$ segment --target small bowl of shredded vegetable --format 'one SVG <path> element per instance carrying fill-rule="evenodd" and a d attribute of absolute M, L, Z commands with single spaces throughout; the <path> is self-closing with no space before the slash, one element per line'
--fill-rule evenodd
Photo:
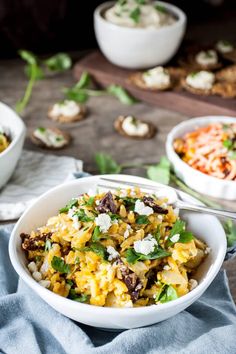
<path fill-rule="evenodd" d="M 209 285 L 218 272 L 225 255 L 226 243 L 225 233 L 219 221 L 212 216 L 176 210 L 169 197 L 166 186 L 158 185 L 161 193 L 150 190 L 146 191 L 136 188 L 103 189 L 97 187 L 99 176 L 94 176 L 71 182 L 55 188 L 42 196 L 23 214 L 12 232 L 9 249 L 11 261 L 15 269 L 25 282 L 53 307 L 65 315 L 77 321 L 94 326 L 115 329 L 140 327 L 158 322 L 176 314 L 196 300 Z M 108 175 L 114 178 L 150 184 L 150 189 L 153 182 L 140 178 L 123 175 Z M 182 196 L 189 201 L 197 202 L 186 196 Z"/>
<path fill-rule="evenodd" d="M 9 107 L 0 101 L 0 188 L 5 185 L 11 176 L 15 168 L 21 153 L 24 141 L 25 135 L 25 126 L 23 122 L 19 116 Z"/>
<path fill-rule="evenodd" d="M 181 123 L 171 130 L 167 138 L 166 149 L 168 157 L 171 162 L 176 173 L 187 185 L 199 192 L 215 197 L 231 200 L 236 200 L 236 118 L 220 116 L 211 116 L 207 117 L 194 118 Z"/>

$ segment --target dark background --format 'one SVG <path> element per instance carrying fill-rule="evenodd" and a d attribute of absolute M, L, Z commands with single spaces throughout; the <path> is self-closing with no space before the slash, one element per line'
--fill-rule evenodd
<path fill-rule="evenodd" d="M 81 49 L 86 49 L 96 47 L 96 43 L 93 30 L 93 12 L 96 6 L 105 1 L 97 0 L 46 0 L 0 0 L 0 57 L 5 58 L 16 57 L 18 49 L 27 49 L 39 54 L 51 53 L 61 51 L 75 51 Z M 227 27 L 229 17 L 234 19 L 235 26 L 232 32 L 232 24 L 226 39 L 236 39 L 236 0 L 180 0 L 172 1 L 168 1 L 175 4 L 184 10 L 188 16 L 188 25 L 198 26 L 207 21 L 212 21 L 212 32 L 215 32 L 214 23 L 221 22 Z M 220 29 L 216 34 L 216 40 L 220 38 Z M 209 2 L 219 2 L 218 6 L 214 6 Z"/>

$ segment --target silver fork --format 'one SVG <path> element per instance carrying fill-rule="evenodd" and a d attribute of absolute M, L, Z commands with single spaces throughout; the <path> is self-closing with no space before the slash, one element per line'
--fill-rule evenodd
<path fill-rule="evenodd" d="M 160 192 L 161 189 L 167 189 L 171 190 L 175 199 L 172 204 L 173 206 L 183 210 L 188 210 L 201 213 L 210 214 L 220 217 L 224 217 L 236 220 L 236 213 L 228 210 L 224 210 L 197 205 L 184 201 L 180 199 L 180 194 L 178 190 L 172 187 L 167 186 L 166 188 L 147 184 L 133 182 L 117 180 L 112 178 L 100 177 L 100 180 L 106 182 L 106 184 L 101 184 L 99 182 L 98 186 L 109 189 L 116 189 L 123 186 L 136 187 L 147 190 L 151 192 Z M 107 183 L 117 184 L 115 185 L 107 184 Z"/>

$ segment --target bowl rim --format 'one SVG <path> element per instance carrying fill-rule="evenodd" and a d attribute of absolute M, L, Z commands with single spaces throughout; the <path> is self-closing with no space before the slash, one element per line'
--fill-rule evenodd
<path fill-rule="evenodd" d="M 26 129 L 25 125 L 23 121 L 17 113 L 10 107 L 6 104 L 0 101 L 0 111 L 3 109 L 9 111 L 10 115 L 11 113 L 13 118 L 14 119 L 19 122 L 20 126 L 13 139 L 10 143 L 8 147 L 1 153 L 0 154 L 0 161 L 2 157 L 6 155 L 12 150 L 13 150 L 15 146 L 18 142 L 23 134 L 25 133 Z"/>
<path fill-rule="evenodd" d="M 192 131 L 195 129 L 190 127 L 195 124 L 200 123 L 206 122 L 206 125 L 212 122 L 219 122 L 223 123 L 225 121 L 232 122 L 236 122 L 236 117 L 230 116 L 211 115 L 209 116 L 203 116 L 191 118 L 186 121 L 181 122 L 171 129 L 167 136 L 166 143 L 166 148 L 167 156 L 170 152 L 172 154 L 172 158 L 184 169 L 190 173 L 194 173 L 201 178 L 205 177 L 210 181 L 221 184 L 222 186 L 235 187 L 236 185 L 236 181 L 226 180 L 205 174 L 202 172 L 197 170 L 190 166 L 180 158 L 178 154 L 174 151 L 173 145 L 174 135 L 177 134 L 180 129 L 184 127 L 189 127 L 189 131 Z M 205 126 L 202 123 L 201 126 Z"/>
<path fill-rule="evenodd" d="M 36 282 L 20 262 L 18 262 L 18 257 L 16 247 L 16 238 L 19 237 L 18 228 L 31 209 L 32 208 L 37 207 L 38 202 L 48 198 L 53 193 L 58 192 L 62 189 L 64 189 L 68 186 L 77 186 L 81 184 L 86 184 L 89 182 L 97 182 L 101 176 L 113 178 L 114 176 L 124 178 L 136 178 L 141 181 L 143 179 L 153 185 L 153 181 L 140 177 L 128 175 L 118 175 L 120 174 L 112 175 L 97 175 L 71 181 L 62 184 L 51 189 L 42 195 L 30 206 L 26 210 L 16 224 L 11 234 L 8 249 L 11 262 L 18 275 L 37 293 L 44 293 L 43 301 L 47 297 L 62 305 L 65 304 L 71 308 L 92 311 L 98 315 L 108 315 L 112 312 L 122 317 L 126 317 L 128 311 L 128 315 L 132 317 L 138 315 L 145 315 L 153 313 L 163 312 L 171 308 L 185 304 L 189 304 L 194 301 L 194 299 L 202 294 L 209 286 L 217 274 L 223 262 L 226 251 L 226 238 L 224 230 L 220 222 L 216 217 L 212 216 L 217 224 L 222 235 L 221 246 L 218 251 L 217 256 L 212 263 L 208 271 L 207 275 L 197 287 L 185 295 L 175 300 L 165 303 L 160 306 L 153 305 L 144 307 L 120 308 L 104 307 L 81 303 L 63 297 L 43 287 Z M 189 196 L 191 200 L 194 200 L 199 203 L 195 198 Z M 158 183 L 156 183 L 160 186 L 167 187 Z"/>
<path fill-rule="evenodd" d="M 121 31 L 128 31 L 133 34 L 136 33 L 138 34 L 143 33 L 147 33 L 155 32 L 159 33 L 165 31 L 169 31 L 173 30 L 177 27 L 184 25 L 185 25 L 186 21 L 187 21 L 187 17 L 183 10 L 176 6 L 172 4 L 166 2 L 160 1 L 155 1 L 153 2 L 164 6 L 169 10 L 175 15 L 176 15 L 177 19 L 173 24 L 167 26 L 159 27 L 161 28 L 145 27 L 146 28 L 133 27 L 121 26 L 108 21 L 101 15 L 101 11 L 107 9 L 112 6 L 116 2 L 114 1 L 106 1 L 101 4 L 95 8 L 94 13 L 94 18 L 97 19 L 102 22 L 102 23 L 115 29 L 119 29 Z"/>

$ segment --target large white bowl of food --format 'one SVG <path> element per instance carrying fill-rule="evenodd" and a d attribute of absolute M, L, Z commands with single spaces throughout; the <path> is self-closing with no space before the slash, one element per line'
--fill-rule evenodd
<path fill-rule="evenodd" d="M 115 179 L 158 186 L 160 191 L 151 194 L 137 188 L 112 190 L 96 189 L 100 180 L 100 176 L 88 177 L 61 185 L 44 194 L 25 212 L 16 225 L 11 235 L 9 249 L 11 262 L 19 275 L 38 295 L 55 309 L 73 320 L 93 326 L 110 329 L 120 329 L 140 327 L 160 322 L 180 312 L 197 300 L 210 284 L 219 270 L 224 259 L 226 248 L 226 236 L 220 223 L 215 217 L 191 212 L 178 213 L 171 203 L 167 187 L 142 178 L 123 175 L 108 175 Z M 195 202 L 189 195 L 181 194 L 185 200 Z"/>
<path fill-rule="evenodd" d="M 4 186 L 11 176 L 15 168 L 21 154 L 25 136 L 25 126 L 23 122 L 19 116 L 9 107 L 0 101 L 0 188 Z"/>
<path fill-rule="evenodd" d="M 214 197 L 230 200 L 236 200 L 236 118 L 223 116 L 205 116 L 191 119 L 183 122 L 174 127 L 168 135 L 166 143 L 166 149 L 167 155 L 173 166 L 176 173 L 188 186 L 201 193 Z"/>
<path fill-rule="evenodd" d="M 152 2 L 148 1 L 123 0 L 125 1 L 106 2 L 97 7 L 94 13 L 94 24 L 97 41 L 102 53 L 106 56 L 108 60 L 117 65 L 122 67 L 134 69 L 146 68 L 164 64 L 170 60 L 178 50 L 184 34 L 186 26 L 186 17 L 182 10 L 171 4 L 165 2 L 157 1 Z"/>

